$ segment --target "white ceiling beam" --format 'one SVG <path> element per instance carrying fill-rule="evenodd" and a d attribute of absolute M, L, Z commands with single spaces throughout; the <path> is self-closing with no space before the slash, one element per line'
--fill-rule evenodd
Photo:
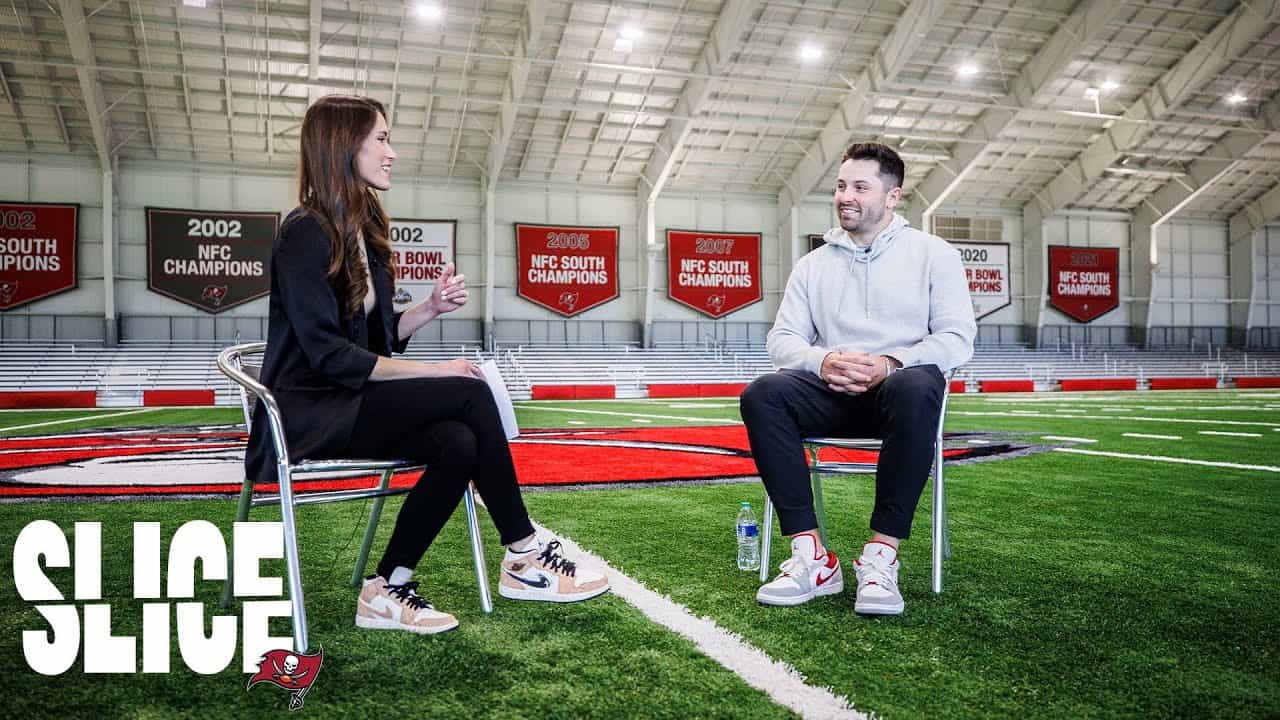
<path fill-rule="evenodd" d="M 93 67 L 96 61 L 81 0 L 63 0 L 60 4 L 61 17 L 71 52 L 76 65 L 76 71 L 82 96 L 90 122 L 96 152 L 101 168 L 105 171 L 111 167 L 110 161 L 112 136 L 104 98 Z"/>
<path fill-rule="evenodd" d="M 308 72 L 308 106 L 314 103 L 322 93 L 322 89 L 318 82 L 319 78 L 321 42 L 322 12 L 323 0 L 311 0 L 309 9 Z"/>
<path fill-rule="evenodd" d="M 1280 131 L 1280 91 L 1262 106 L 1252 125 L 1257 132 L 1233 130 L 1227 132 L 1205 152 L 1189 164 L 1184 175 L 1167 182 L 1144 200 L 1142 204 L 1135 212 L 1135 224 L 1153 227 L 1161 225 L 1191 202 L 1208 188 L 1239 166 L 1247 154 L 1262 145 L 1272 133 Z"/>
<path fill-rule="evenodd" d="M 33 149 L 32 141 L 28 129 L 28 125 L 21 108 L 13 96 L 11 88 L 7 80 L 2 67 L 0 67 L 0 90 L 4 95 L 10 107 L 12 114 L 17 122 L 27 148 L 29 150 Z M 63 131 L 65 136 L 65 126 L 63 126 Z"/>
<path fill-rule="evenodd" d="M 1106 127 L 1084 152 L 1065 167 L 1049 184 L 1034 195 L 1024 206 L 1024 229 L 1036 226 L 1046 218 L 1077 200 L 1109 167 L 1126 153 L 1134 150 L 1145 140 L 1152 126 L 1145 121 L 1163 118 L 1172 109 L 1177 107 L 1195 90 L 1214 77 L 1223 66 L 1252 47 L 1280 17 L 1280 0 L 1253 0 L 1242 3 L 1216 26 L 1119 118 Z"/>
<path fill-rule="evenodd" d="M 1280 218 L 1280 184 L 1277 184 L 1257 199 L 1249 203 L 1231 218 L 1229 224 L 1229 243 L 1234 244 L 1239 241 L 1250 236 L 1265 225 Z"/>
<path fill-rule="evenodd" d="M 726 0 L 700 56 L 694 66 L 694 76 L 687 80 L 675 106 L 675 114 L 681 117 L 670 119 L 659 137 L 641 176 L 647 188 L 648 200 L 653 202 L 662 191 L 678 158 L 683 150 L 698 114 L 702 111 L 717 78 L 729 65 L 733 56 L 743 45 L 741 40 L 760 4 L 752 0 Z"/>
<path fill-rule="evenodd" d="M 525 5 L 523 23 L 517 36 L 510 71 L 503 87 L 502 99 L 494 127 L 493 138 L 485 164 L 485 172 L 488 190 L 494 190 L 501 172 L 517 119 L 519 103 L 524 96 L 531 66 L 527 60 L 537 56 L 547 12 L 547 0 L 530 0 Z"/>
<path fill-rule="evenodd" d="M 1112 0 L 1083 0 L 1026 65 L 1014 81 L 1011 91 L 993 106 L 983 110 L 964 134 L 966 142 L 958 144 L 950 150 L 951 160 L 938 165 L 913 190 L 923 203 L 923 214 L 930 215 L 940 206 L 1017 116 L 1020 108 L 1028 108 L 1042 101 L 1051 82 L 1060 75 L 1077 54 L 1085 49 L 1115 17 L 1125 4 Z"/>
<path fill-rule="evenodd" d="M 786 181 L 778 196 L 780 207 L 789 208 L 798 205 L 828 174 L 830 169 L 842 156 L 853 134 L 857 133 L 874 105 L 874 93 L 885 84 L 892 82 L 905 63 L 923 44 L 930 28 L 944 11 L 944 0 L 912 0 L 898 20 L 889 36 L 881 43 L 870 66 L 856 77 L 851 89 Z"/>

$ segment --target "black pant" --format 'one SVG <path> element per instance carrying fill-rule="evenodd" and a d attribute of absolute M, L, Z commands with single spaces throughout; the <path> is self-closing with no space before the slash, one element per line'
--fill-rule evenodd
<path fill-rule="evenodd" d="M 508 443 L 490 390 L 483 381 L 464 377 L 445 377 L 368 383 L 345 455 L 349 457 L 402 458 L 427 463 L 427 467 L 406 498 L 377 572 L 386 578 L 396 566 L 414 568 L 459 503 L 468 483 L 473 481 L 506 545 L 534 533 L 521 497 Z"/>
<path fill-rule="evenodd" d="M 883 441 L 876 472 L 876 499 L 870 523 L 872 530 L 900 539 L 908 538 L 915 510 L 930 470 L 945 380 L 936 365 L 906 367 L 863 394 L 851 395 L 831 391 L 819 377 L 806 371 L 784 370 L 757 378 L 741 395 L 740 406 L 756 465 L 778 514 L 782 533 L 786 536 L 817 527 L 810 476 L 801 439 L 812 436 L 881 437 Z"/>

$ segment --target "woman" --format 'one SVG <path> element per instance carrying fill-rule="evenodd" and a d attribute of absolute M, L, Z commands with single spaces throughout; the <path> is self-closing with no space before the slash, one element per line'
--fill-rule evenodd
<path fill-rule="evenodd" d="M 498 594 L 508 598 L 562 602 L 584 600 L 609 590 L 606 577 L 579 569 L 561 554 L 559 541 L 539 542 L 522 501 L 508 445 L 492 395 L 475 365 L 462 358 L 435 364 L 391 358 L 392 352 L 403 352 L 412 334 L 436 317 L 464 306 L 468 297 L 465 280 L 450 263 L 426 300 L 398 314 L 392 307 L 394 262 L 389 241 L 389 221 L 376 192 L 389 190 L 394 160 L 385 110 L 377 100 L 331 94 L 307 109 L 301 131 L 299 206 L 285 218 L 273 248 L 268 342 L 260 380 L 274 392 L 284 416 L 289 447 L 297 458 L 349 457 L 406 458 L 427 463 L 427 468 L 407 496 L 376 574 L 365 580 L 356 610 L 356 626 L 434 634 L 457 627 L 457 620 L 417 595 L 412 571 L 459 502 L 468 483 L 473 480 L 506 546 Z M 259 407 L 246 456 L 247 471 L 261 483 L 273 480 L 275 455 Z"/>

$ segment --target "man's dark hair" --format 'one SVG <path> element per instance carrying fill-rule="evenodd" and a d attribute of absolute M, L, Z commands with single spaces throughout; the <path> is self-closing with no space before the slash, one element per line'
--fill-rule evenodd
<path fill-rule="evenodd" d="M 902 186 L 905 176 L 905 164 L 899 155 L 891 148 L 881 143 L 869 142 L 851 144 L 844 154 L 844 160 L 875 160 L 879 166 L 879 173 L 885 186 L 886 191 Z"/>

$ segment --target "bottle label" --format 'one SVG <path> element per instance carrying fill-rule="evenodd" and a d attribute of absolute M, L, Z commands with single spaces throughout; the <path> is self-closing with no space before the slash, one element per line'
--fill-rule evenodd
<path fill-rule="evenodd" d="M 758 534 L 758 526 L 753 523 L 751 524 L 737 524 L 737 535 L 741 537 L 756 537 Z"/>

